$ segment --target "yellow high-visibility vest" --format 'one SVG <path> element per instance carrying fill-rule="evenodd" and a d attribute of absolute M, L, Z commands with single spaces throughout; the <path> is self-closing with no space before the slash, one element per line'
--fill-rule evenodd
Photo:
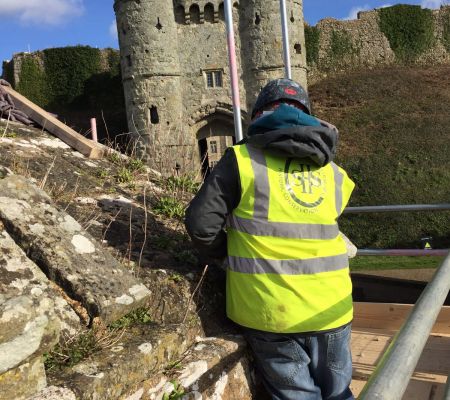
<path fill-rule="evenodd" d="M 352 290 L 345 242 L 340 235 L 336 220 L 347 204 L 354 185 L 343 169 L 332 163 L 320 168 L 304 164 L 301 160 L 275 156 L 249 145 L 238 145 L 233 147 L 236 157 L 240 176 L 241 198 L 238 206 L 229 217 L 227 222 L 228 254 L 227 287 L 227 314 L 230 319 L 243 326 L 268 332 L 295 333 L 327 330 L 339 327 L 351 321 L 353 316 Z"/>

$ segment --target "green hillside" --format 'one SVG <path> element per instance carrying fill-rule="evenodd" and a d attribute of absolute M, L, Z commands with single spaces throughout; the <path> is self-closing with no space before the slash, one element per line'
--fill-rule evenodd
<path fill-rule="evenodd" d="M 334 123 L 340 130 L 340 144 L 337 162 L 348 170 L 357 187 L 351 200 L 351 206 L 364 205 L 450 203 L 450 66 L 426 67 L 396 67 L 350 72 L 321 81 L 309 87 L 314 107 L 314 113 L 322 118 Z M 450 211 L 440 212 L 423 212 L 378 214 L 344 216 L 341 220 L 341 227 L 359 247 L 420 247 L 420 237 L 432 236 L 434 248 L 450 247 Z"/>

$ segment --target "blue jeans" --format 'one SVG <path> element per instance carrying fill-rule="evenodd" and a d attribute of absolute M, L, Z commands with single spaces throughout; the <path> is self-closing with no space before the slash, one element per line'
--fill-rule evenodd
<path fill-rule="evenodd" d="M 244 328 L 245 336 L 252 350 L 258 369 L 261 373 L 264 384 L 274 400 L 355 400 L 349 387 L 352 374 L 352 365 L 350 345 L 351 324 L 326 333 L 302 334 L 279 334 L 260 331 Z"/>

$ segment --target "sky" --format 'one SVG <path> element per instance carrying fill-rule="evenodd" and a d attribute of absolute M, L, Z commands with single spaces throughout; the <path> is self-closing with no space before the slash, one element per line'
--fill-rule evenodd
<path fill-rule="evenodd" d="M 102 48 L 109 47 L 118 48 L 117 34 L 113 4 L 114 0 L 0 0 L 1 35 L 0 44 L 0 61 L 12 59 L 12 53 L 41 50 L 46 48 L 76 45 L 85 45 Z M 385 0 L 304 0 L 304 7 L 305 19 L 311 25 L 315 25 L 321 18 L 330 17 L 338 19 L 354 19 L 359 11 L 396 4 L 400 2 Z M 429 8 L 438 8 L 442 4 L 448 4 L 450 0 L 402 0 L 402 4 L 414 4 Z"/>

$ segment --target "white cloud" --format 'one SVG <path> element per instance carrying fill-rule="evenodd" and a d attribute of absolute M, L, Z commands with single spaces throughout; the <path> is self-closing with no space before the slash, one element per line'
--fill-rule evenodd
<path fill-rule="evenodd" d="M 113 20 L 109 27 L 109 32 L 110 36 L 114 39 L 117 39 L 118 37 L 118 33 L 116 20 Z"/>
<path fill-rule="evenodd" d="M 367 11 L 371 9 L 371 7 L 367 4 L 365 4 L 365 5 L 353 7 L 350 11 L 347 17 L 343 18 L 346 20 L 350 20 L 357 19 L 357 16 L 360 11 Z"/>
<path fill-rule="evenodd" d="M 422 8 L 437 9 L 442 5 L 448 4 L 448 1 L 446 0 L 422 0 L 421 3 Z"/>
<path fill-rule="evenodd" d="M 3 18 L 7 16 L 19 19 L 23 24 L 56 25 L 63 23 L 68 19 L 82 15 L 84 11 L 83 0 L 0 0 L 0 14 Z"/>

